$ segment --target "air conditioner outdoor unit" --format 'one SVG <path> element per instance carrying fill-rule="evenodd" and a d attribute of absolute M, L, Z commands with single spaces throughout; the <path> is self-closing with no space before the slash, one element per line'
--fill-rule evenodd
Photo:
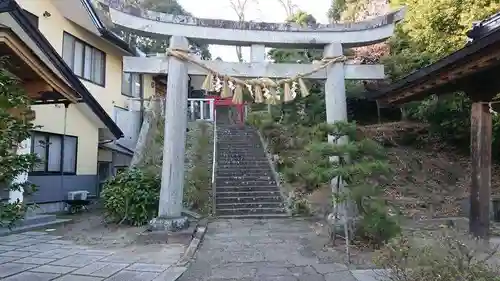
<path fill-rule="evenodd" d="M 87 195 L 88 197 L 89 192 L 84 190 L 80 190 L 78 191 L 74 191 L 68 192 L 68 196 L 67 194 L 68 200 L 87 200 Z"/>

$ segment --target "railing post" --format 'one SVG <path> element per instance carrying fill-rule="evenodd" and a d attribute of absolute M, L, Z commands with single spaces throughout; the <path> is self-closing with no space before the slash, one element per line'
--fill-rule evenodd
<path fill-rule="evenodd" d="M 210 111 L 210 121 L 215 122 L 215 112 L 214 99 L 209 99 Z"/>
<path fill-rule="evenodd" d="M 201 99 L 199 100 L 200 116 L 200 120 L 205 120 L 204 111 L 205 104 L 205 100 Z"/>
<path fill-rule="evenodd" d="M 193 99 L 195 98 L 191 99 L 188 99 L 189 108 L 189 112 L 188 112 L 191 116 L 191 121 L 202 120 L 214 122 L 215 118 L 215 101 L 213 98 Z M 197 112 L 195 108 L 197 104 L 198 106 L 199 104 L 199 115 L 197 118 L 196 114 Z"/>
<path fill-rule="evenodd" d="M 216 215 L 216 183 L 215 178 L 216 178 L 217 156 L 217 126 L 216 122 L 217 116 L 216 110 L 212 111 L 213 115 L 213 142 L 212 171 L 212 201 L 212 211 L 213 215 Z M 214 100 L 212 99 L 211 101 L 213 105 Z"/>
<path fill-rule="evenodd" d="M 188 101 L 190 102 L 190 107 L 191 119 L 192 121 L 196 120 L 194 106 L 194 101 L 192 100 Z"/>
<path fill-rule="evenodd" d="M 240 104 L 239 106 L 240 116 L 240 124 L 243 126 L 245 122 L 244 108 L 244 104 Z"/>

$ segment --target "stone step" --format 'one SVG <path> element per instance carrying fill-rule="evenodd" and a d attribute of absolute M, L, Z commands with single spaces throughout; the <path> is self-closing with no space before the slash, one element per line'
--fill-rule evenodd
<path fill-rule="evenodd" d="M 217 159 L 226 159 L 230 158 L 235 159 L 246 159 L 250 160 L 255 159 L 263 159 L 261 160 L 268 159 L 266 155 L 263 151 L 259 152 L 248 152 L 250 153 L 239 151 L 233 151 L 231 152 L 217 152 L 216 155 Z"/>
<path fill-rule="evenodd" d="M 221 175 L 216 177 L 216 179 L 227 180 L 235 179 L 242 180 L 250 181 L 253 180 L 264 180 L 266 181 L 271 180 L 275 180 L 274 175 L 260 175 L 252 174 L 250 175 L 233 175 L 223 176 Z"/>
<path fill-rule="evenodd" d="M 269 192 L 278 191 L 278 187 L 276 185 L 272 185 L 264 186 L 266 185 L 261 185 L 259 186 L 216 186 L 216 192 L 244 192 L 261 191 L 265 191 Z"/>
<path fill-rule="evenodd" d="M 267 161 L 256 162 L 256 161 L 233 162 L 229 162 L 229 163 L 221 161 L 217 161 L 217 167 L 224 168 L 242 167 L 247 168 L 262 168 L 260 169 L 266 168 L 270 168 L 269 162 Z"/>
<path fill-rule="evenodd" d="M 261 144 L 261 143 L 260 139 L 256 138 L 243 136 L 241 137 L 236 137 L 232 136 L 230 137 L 222 137 L 217 139 L 217 144 L 225 144 L 230 145 L 243 146 L 253 144 Z"/>
<path fill-rule="evenodd" d="M 231 141 L 227 141 L 227 142 L 219 140 L 217 143 L 217 147 L 220 148 L 262 148 L 262 146 L 260 142 L 254 141 L 248 141 L 239 143 L 235 143 Z"/>
<path fill-rule="evenodd" d="M 259 173 L 262 172 L 271 171 L 270 167 L 268 166 L 260 165 L 238 165 L 234 164 L 230 165 L 225 165 L 217 164 L 216 169 L 216 173 L 217 171 L 221 171 L 228 172 L 226 171 L 237 172 L 241 172 L 245 170 L 248 171 L 253 172 L 254 175 Z M 268 174 L 263 174 L 266 175 Z"/>
<path fill-rule="evenodd" d="M 222 159 L 218 158 L 217 160 L 218 164 L 225 164 L 225 162 L 229 162 L 226 164 L 239 164 L 237 165 L 246 164 L 253 165 L 257 164 L 259 166 L 269 166 L 269 162 L 267 159 L 263 158 L 259 160 L 247 159 L 241 161 L 224 158 Z"/>
<path fill-rule="evenodd" d="M 259 136 L 255 134 L 247 133 L 249 134 L 244 133 L 234 132 L 220 132 L 216 135 L 220 138 L 218 139 L 224 139 L 228 140 L 229 139 L 240 140 L 244 140 L 244 138 L 249 138 L 257 140 L 260 140 Z"/>
<path fill-rule="evenodd" d="M 233 134 L 229 135 L 221 134 L 216 135 L 220 138 L 216 139 L 219 141 L 223 141 L 241 143 L 247 143 L 250 141 L 258 142 L 260 143 L 261 142 L 260 138 L 256 135 L 249 135 Z"/>
<path fill-rule="evenodd" d="M 246 132 L 249 133 L 255 133 L 255 129 L 252 127 L 248 126 L 230 125 L 222 125 L 224 126 L 219 126 L 220 129 L 226 131 Z"/>
<path fill-rule="evenodd" d="M 250 126 L 228 125 L 222 125 L 224 126 L 220 126 L 220 128 L 225 130 L 226 131 L 232 131 L 243 132 L 254 133 L 255 131 L 256 130 L 252 127 Z"/>
<path fill-rule="evenodd" d="M 244 161 L 240 162 L 236 161 L 228 162 L 230 161 L 218 161 L 217 164 L 218 167 L 224 168 L 239 167 L 243 167 L 247 168 L 254 167 L 260 168 L 261 167 L 269 167 L 269 162 L 267 161 Z"/>
<path fill-rule="evenodd" d="M 265 163 L 269 164 L 267 157 L 262 156 L 258 157 L 254 156 L 255 157 L 249 156 L 244 156 L 236 155 L 228 156 L 224 155 L 224 156 L 219 157 L 216 159 L 220 161 L 219 162 L 223 161 L 238 162 L 252 162 Z"/>
<path fill-rule="evenodd" d="M 255 169 L 255 167 L 250 168 L 240 167 L 225 168 L 223 169 L 219 167 L 215 167 L 215 173 L 216 177 L 225 177 L 232 176 L 230 177 L 249 176 L 274 176 L 274 175 L 271 169 Z"/>
<path fill-rule="evenodd" d="M 223 219 L 263 219 L 261 220 L 268 219 L 280 219 L 287 218 L 290 216 L 286 213 L 281 213 L 279 214 L 256 214 L 236 215 L 219 215 L 216 217 Z"/>
<path fill-rule="evenodd" d="M 216 178 L 216 186 L 236 186 L 240 187 L 249 186 L 268 186 L 266 185 L 276 186 L 277 184 L 275 180 L 252 180 L 234 179 Z"/>
<path fill-rule="evenodd" d="M 256 162 L 265 162 L 269 164 L 268 158 L 263 155 L 259 157 L 243 156 L 243 157 L 239 155 L 232 156 L 237 158 L 230 158 L 230 156 L 225 156 L 217 157 L 217 162 L 226 161 L 232 161 L 239 162 L 237 161 Z"/>
<path fill-rule="evenodd" d="M 217 137 L 218 136 L 229 138 L 233 137 L 236 138 L 248 137 L 249 138 L 260 139 L 258 135 L 258 134 L 250 132 L 244 132 L 218 131 Z"/>
<path fill-rule="evenodd" d="M 254 146 L 248 147 L 235 147 L 231 146 L 223 147 L 218 146 L 217 149 L 217 153 L 256 153 L 260 152 L 261 153 L 265 153 L 264 149 L 261 147 Z"/>
<path fill-rule="evenodd" d="M 238 152 L 233 152 L 235 153 L 216 153 L 217 159 L 228 160 L 259 160 L 261 161 L 266 160 L 267 162 L 267 157 L 265 153 L 253 154 L 242 154 Z"/>
<path fill-rule="evenodd" d="M 258 163 L 264 163 L 269 164 L 269 162 L 267 158 L 263 157 L 257 158 L 258 157 L 252 158 L 241 157 L 233 158 L 226 156 L 222 157 L 217 158 L 218 162 L 226 161 L 230 162 L 234 162 L 238 163 L 239 162 Z"/>
<path fill-rule="evenodd" d="M 226 197 L 220 198 L 216 197 L 216 204 L 243 203 L 264 202 L 278 202 L 282 203 L 282 199 L 281 195 L 276 195 L 274 196 L 260 196 L 240 197 Z"/>
<path fill-rule="evenodd" d="M 216 177 L 230 177 L 251 176 L 275 176 L 270 168 L 266 169 L 220 169 L 216 166 Z"/>
<path fill-rule="evenodd" d="M 250 215 L 271 214 L 284 214 L 286 213 L 284 209 L 285 208 L 262 208 L 258 207 L 260 208 L 248 208 L 226 209 L 218 209 L 216 210 L 216 214 L 217 216 L 238 215 Z"/>
<path fill-rule="evenodd" d="M 230 165 L 222 165 L 218 163 L 216 167 L 216 172 L 220 171 L 229 172 L 227 171 L 239 173 L 246 171 L 253 173 L 254 175 L 262 172 L 263 173 L 268 171 L 272 171 L 269 166 L 261 165 L 238 165 L 234 164 Z M 266 175 L 268 174 L 263 174 Z"/>
<path fill-rule="evenodd" d="M 277 189 L 273 191 L 240 191 L 234 192 L 228 191 L 230 192 L 222 191 L 216 191 L 216 198 L 219 199 L 223 198 L 246 197 L 270 197 L 281 196 L 281 193 Z"/>
<path fill-rule="evenodd" d="M 259 139 L 259 137 L 257 133 L 251 132 L 247 132 L 229 131 L 218 131 L 218 136 L 229 137 L 249 137 L 257 139 Z"/>
<path fill-rule="evenodd" d="M 253 144 L 260 145 L 262 144 L 260 140 L 261 139 L 257 139 L 249 137 L 233 138 L 235 137 L 229 137 L 225 138 L 218 138 L 217 140 L 217 144 L 231 145 L 240 146 L 244 146 Z"/>
<path fill-rule="evenodd" d="M 252 138 L 259 139 L 259 138 L 258 134 L 252 132 L 248 132 L 222 131 L 218 131 L 218 136 L 225 137 L 236 137 L 234 138 L 243 137 L 248 137 Z"/>
<path fill-rule="evenodd" d="M 218 164 L 222 164 L 226 165 L 233 164 L 254 164 L 265 165 L 269 165 L 269 161 L 265 158 L 257 159 L 240 159 L 242 160 L 237 159 L 219 158 L 217 159 Z"/>
<path fill-rule="evenodd" d="M 237 203 L 217 203 L 216 206 L 216 212 L 217 210 L 228 209 L 247 209 L 266 208 L 274 208 L 279 209 L 284 207 L 284 203 L 280 202 L 267 202 L 263 201 L 261 202 Z"/>
<path fill-rule="evenodd" d="M 231 146 L 223 147 L 218 146 L 217 149 L 217 154 L 225 153 L 228 154 L 238 153 L 245 154 L 251 154 L 249 155 L 250 157 L 253 153 L 257 153 L 259 155 L 264 154 L 265 156 L 265 150 L 261 147 L 254 146 L 248 147 L 235 147 Z"/>
<path fill-rule="evenodd" d="M 223 152 L 227 151 L 232 152 L 242 151 L 243 152 L 252 152 L 263 151 L 263 147 L 255 145 L 256 144 L 251 144 L 243 146 L 244 145 L 230 145 L 232 144 L 224 145 L 219 145 L 218 143 L 217 147 L 218 151 Z"/>
<path fill-rule="evenodd" d="M 219 133 L 226 133 L 245 134 L 257 134 L 256 130 L 252 128 L 228 128 L 223 126 L 219 126 L 218 134 Z"/>
<path fill-rule="evenodd" d="M 217 133 L 221 135 L 230 135 L 241 136 L 245 135 L 252 136 L 258 136 L 257 132 L 253 130 L 240 130 L 230 129 L 220 128 L 220 126 L 218 131 L 217 129 Z"/>
<path fill-rule="evenodd" d="M 232 153 L 248 154 L 252 155 L 252 153 L 258 153 L 265 154 L 265 152 L 263 148 L 261 147 L 256 147 L 254 146 L 246 148 L 239 148 L 233 147 L 227 146 L 229 147 L 217 147 L 217 151 L 218 155 L 220 153 L 234 154 Z"/>
<path fill-rule="evenodd" d="M 261 160 L 267 160 L 267 156 L 265 152 L 261 149 L 260 150 L 252 151 L 235 150 L 229 151 L 217 151 L 216 154 L 217 159 L 235 159 L 254 160 L 256 159 Z"/>
<path fill-rule="evenodd" d="M 261 144 L 261 140 L 259 138 L 250 136 L 218 136 L 217 142 L 218 144 L 239 145 L 243 145 L 241 146 L 252 144 Z"/>

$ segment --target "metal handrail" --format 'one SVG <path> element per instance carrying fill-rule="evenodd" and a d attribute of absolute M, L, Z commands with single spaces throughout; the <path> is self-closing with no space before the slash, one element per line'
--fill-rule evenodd
<path fill-rule="evenodd" d="M 212 121 L 214 121 L 214 99 L 212 98 L 188 98 L 189 108 L 189 110 L 193 120 L 197 120 L 195 117 L 195 104 L 199 104 L 199 118 L 200 116 L 199 120 Z M 205 103 L 209 103 L 209 119 L 205 118 Z"/>
<path fill-rule="evenodd" d="M 217 113 L 215 109 L 213 111 L 213 146 L 212 167 L 212 202 L 213 200 L 212 212 L 215 216 L 216 206 L 216 190 L 215 177 L 217 162 Z"/>

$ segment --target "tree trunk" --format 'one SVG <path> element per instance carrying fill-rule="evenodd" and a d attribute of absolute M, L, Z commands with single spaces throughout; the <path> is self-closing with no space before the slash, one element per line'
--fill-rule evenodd
<path fill-rule="evenodd" d="M 145 154 L 148 147 L 148 143 L 150 143 L 150 139 L 155 137 L 150 135 L 155 133 L 154 132 L 150 132 L 154 124 L 162 114 L 160 105 L 161 101 L 154 97 L 152 97 L 149 102 L 149 104 L 145 112 L 144 120 L 143 121 L 134 153 L 133 157 L 130 164 L 129 169 L 137 167 L 144 159 Z"/>

